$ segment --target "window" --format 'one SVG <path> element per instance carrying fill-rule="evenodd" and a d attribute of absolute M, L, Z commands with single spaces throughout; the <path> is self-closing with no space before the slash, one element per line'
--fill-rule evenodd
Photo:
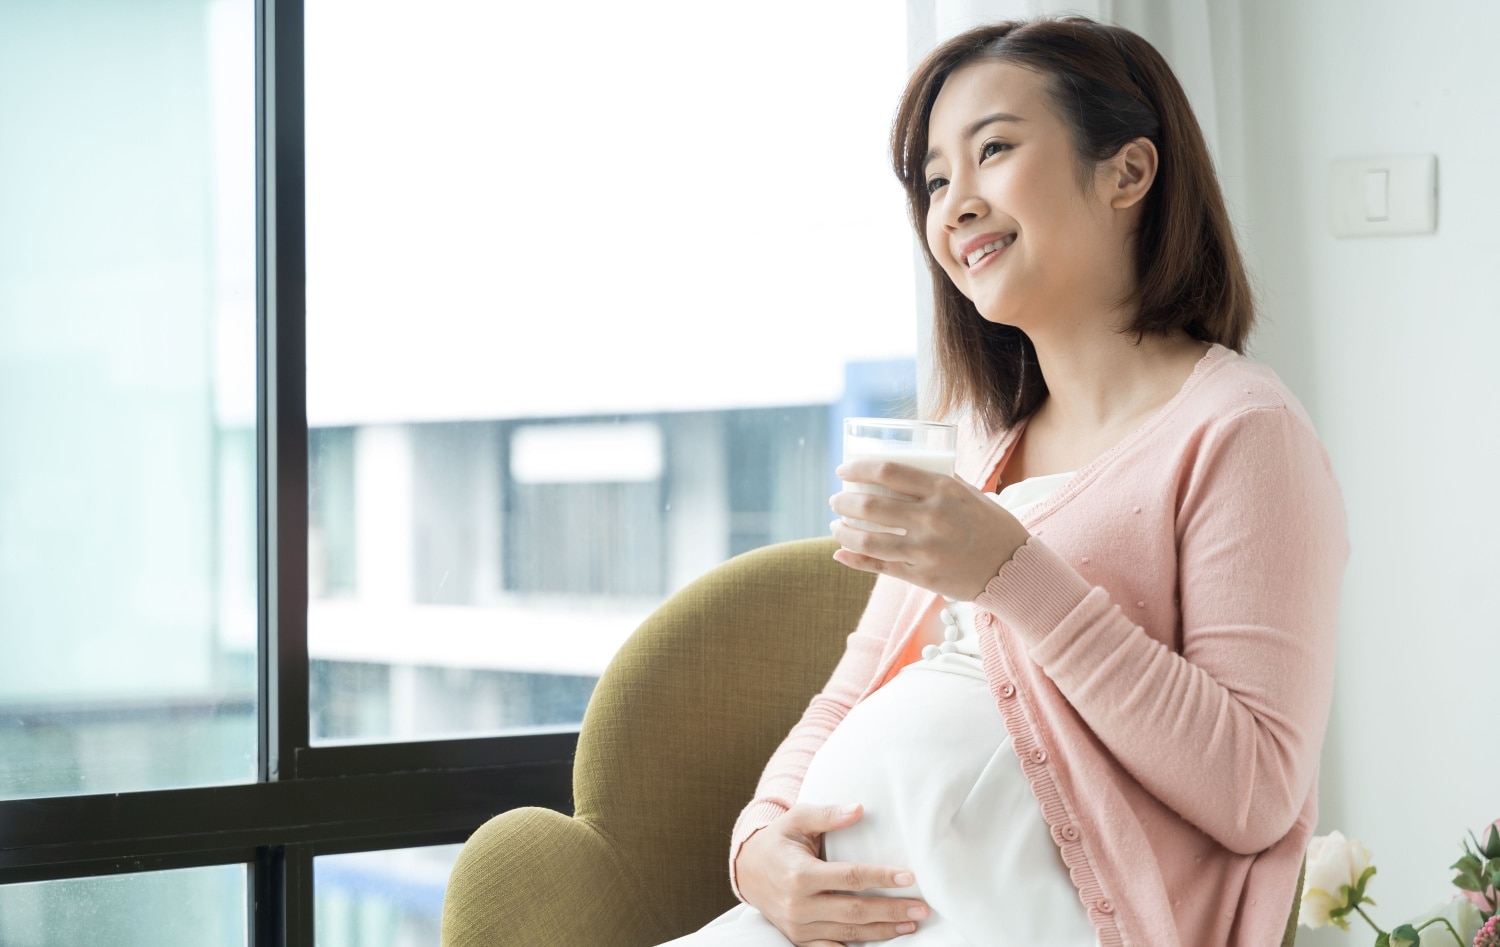
<path fill-rule="evenodd" d="M 5 944 L 23 947 L 59 944 L 108 944 L 112 947 L 197 947 L 208 945 L 248 944 L 245 866 L 235 865 L 14 884 L 0 887 L 0 934 Z"/>
<path fill-rule="evenodd" d="M 0 415 L 0 705 L 0 799 L 248 782 L 256 776 L 254 348 L 254 81 L 236 95 L 219 84 L 226 71 L 254 64 L 251 7 L 209 2 L 183 4 L 0 6 L 0 120 L 8 130 L 0 155 Z M 249 428 L 223 419 L 236 399 L 250 403 Z M 245 160 L 230 160 L 236 141 L 252 147 Z M 248 320 L 248 337 L 234 334 L 240 319 Z"/>
<path fill-rule="evenodd" d="M 442 904 L 447 878 L 462 846 L 454 845 L 321 856 L 315 860 L 316 912 L 316 935 L 318 947 L 433 947 L 439 943 Z"/>
<path fill-rule="evenodd" d="M 572 744 L 594 683 L 624 637 L 667 596 L 724 558 L 767 543 L 825 533 L 838 417 L 902 411 L 914 387 L 913 260 L 898 188 L 883 165 L 884 134 L 906 69 L 902 3 L 770 1 L 750 10 L 668 0 L 633 5 L 323 0 L 91 0 L 82 4 L 0 4 L 0 123 L 10 130 L 0 161 L 0 715 L 0 943 L 88 942 L 99 929 L 158 943 L 360 944 L 371 925 L 429 944 L 452 849 L 492 814 L 515 805 L 569 806 Z M 806 96 L 810 86 L 838 90 L 839 109 Z M 679 44 L 682 28 L 713 40 Z"/>

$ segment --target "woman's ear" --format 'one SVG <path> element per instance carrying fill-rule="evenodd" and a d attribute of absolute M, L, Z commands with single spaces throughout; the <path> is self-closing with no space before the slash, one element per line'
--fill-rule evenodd
<path fill-rule="evenodd" d="M 1128 142 L 1101 168 L 1103 189 L 1110 207 L 1117 210 L 1126 209 L 1139 203 L 1149 191 L 1155 177 L 1158 166 L 1158 154 L 1154 145 L 1149 139 L 1142 137 Z"/>

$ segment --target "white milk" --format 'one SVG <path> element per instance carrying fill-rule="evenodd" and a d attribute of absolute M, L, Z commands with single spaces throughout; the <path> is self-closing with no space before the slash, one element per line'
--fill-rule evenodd
<path fill-rule="evenodd" d="M 884 444 L 870 440 L 864 440 L 859 443 L 845 447 L 844 463 L 863 460 L 891 461 L 945 476 L 952 476 L 955 466 L 955 450 L 937 450 L 907 447 L 899 442 Z M 861 483 L 843 482 L 844 489 L 849 492 L 869 493 L 888 496 L 900 496 L 892 491 L 882 487 Z M 885 527 L 871 522 L 844 517 L 844 522 L 862 529 L 878 532 L 905 533 L 902 529 Z"/>

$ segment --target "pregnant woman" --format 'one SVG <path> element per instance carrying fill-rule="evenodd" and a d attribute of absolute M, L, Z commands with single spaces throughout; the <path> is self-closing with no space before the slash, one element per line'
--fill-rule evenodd
<path fill-rule="evenodd" d="M 1253 320 L 1251 295 L 1202 134 L 1168 65 L 1146 41 L 1123 29 L 1074 18 L 993 24 L 959 35 L 933 51 L 910 78 L 893 127 L 893 157 L 935 284 L 935 411 L 966 431 L 954 478 L 890 463 L 852 462 L 838 476 L 895 491 L 896 498 L 844 491 L 831 500 L 834 513 L 899 529 L 880 533 L 834 521 L 840 563 L 879 574 L 871 601 L 832 677 L 771 759 L 731 838 L 730 877 L 743 903 L 675 947 L 821 947 L 882 941 L 918 947 L 1267 947 L 1280 943 L 1316 810 L 1318 760 L 1331 696 L 1335 618 L 1347 543 L 1339 488 L 1307 415 L 1272 372 L 1241 354 Z"/>

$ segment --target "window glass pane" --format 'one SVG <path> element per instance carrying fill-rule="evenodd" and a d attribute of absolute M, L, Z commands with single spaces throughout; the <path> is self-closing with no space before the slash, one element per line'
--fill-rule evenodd
<path fill-rule="evenodd" d="M 58 945 L 109 945 L 113 947 L 232 947 L 249 943 L 247 872 L 244 866 L 234 865 L 0 886 L 0 943 L 9 947 L 54 947 Z"/>
<path fill-rule="evenodd" d="M 826 534 L 839 417 L 911 411 L 916 337 L 913 255 L 901 190 L 886 164 L 886 135 L 907 68 L 904 2 L 772 0 L 747 6 L 668 0 L 556 4 L 434 0 L 415 21 L 398 5 L 349 0 L 306 2 L 311 695 L 314 739 L 405 738 L 574 723 L 617 646 L 663 598 L 727 557 L 767 543 Z"/>
<path fill-rule="evenodd" d="M 255 657 L 254 38 L 251 0 L 85 0 L 79 3 L 0 3 L 0 372 L 0 797 L 131 790 L 252 780 L 256 770 Z"/>
<path fill-rule="evenodd" d="M 441 913 L 447 881 L 462 845 L 439 846 L 316 857 L 314 863 L 316 947 L 431 947 L 439 942 Z"/>

